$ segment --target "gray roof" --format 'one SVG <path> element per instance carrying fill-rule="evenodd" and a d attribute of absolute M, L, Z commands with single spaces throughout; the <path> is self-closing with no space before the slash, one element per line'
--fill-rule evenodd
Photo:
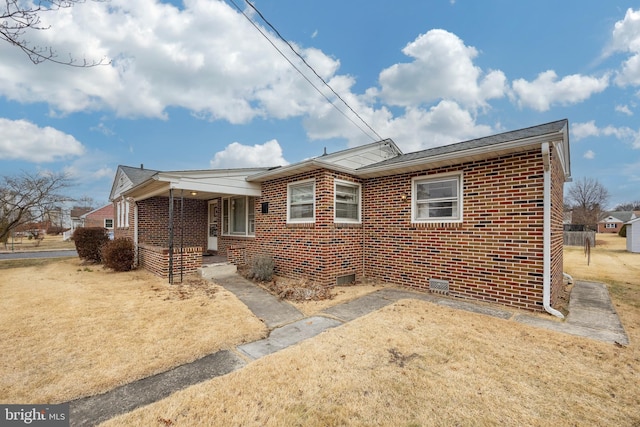
<path fill-rule="evenodd" d="M 607 216 L 610 216 L 615 218 L 619 220 L 624 223 L 630 221 L 634 215 L 634 211 L 611 211 L 606 213 Z"/>
<path fill-rule="evenodd" d="M 568 124 L 568 119 L 563 119 L 557 121 L 517 130 L 452 144 L 428 149 L 411 153 L 403 154 L 387 160 L 360 168 L 357 170 L 363 170 L 368 168 L 377 167 L 421 159 L 427 159 L 431 157 L 478 148 L 487 147 L 493 145 L 551 134 L 557 133 L 563 130 Z"/>
<path fill-rule="evenodd" d="M 135 186 L 145 181 L 160 171 L 155 170 L 140 168 L 133 167 L 120 165 L 119 168 L 122 170 L 132 183 L 134 187 Z"/>

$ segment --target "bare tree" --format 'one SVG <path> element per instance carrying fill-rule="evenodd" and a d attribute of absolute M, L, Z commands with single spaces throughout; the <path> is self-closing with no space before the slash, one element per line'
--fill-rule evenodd
<path fill-rule="evenodd" d="M 573 210 L 573 223 L 594 226 L 604 217 L 604 212 L 605 206 L 609 198 L 609 193 L 606 188 L 595 179 L 584 177 L 573 182 L 568 190 L 567 197 Z"/>
<path fill-rule="evenodd" d="M 41 46 L 33 45 L 24 38 L 25 34 L 28 30 L 46 30 L 50 26 L 43 26 L 41 22 L 41 14 L 52 12 L 65 8 L 69 8 L 78 3 L 82 3 L 86 0 L 40 0 L 32 3 L 21 0 L 5 0 L 0 8 L 0 39 L 22 50 L 35 65 L 47 61 L 74 67 L 91 67 L 110 63 L 103 58 L 99 61 L 88 61 L 84 59 L 80 63 L 71 56 L 67 61 L 59 60 L 56 52 L 51 46 Z"/>
<path fill-rule="evenodd" d="M 77 207 L 82 208 L 94 209 L 95 207 L 95 203 L 94 199 L 90 196 L 85 194 L 86 195 L 83 195 L 74 201 L 77 203 Z"/>
<path fill-rule="evenodd" d="M 70 185 L 70 180 L 66 174 L 57 173 L 29 174 L 24 172 L 16 176 L 3 176 L 0 188 L 0 242 L 6 242 L 13 229 L 30 222 L 42 221 L 50 211 L 70 199 L 59 192 Z"/>
<path fill-rule="evenodd" d="M 636 201 L 618 204 L 613 210 L 616 211 L 633 211 L 640 210 L 640 200 L 636 200 Z"/>

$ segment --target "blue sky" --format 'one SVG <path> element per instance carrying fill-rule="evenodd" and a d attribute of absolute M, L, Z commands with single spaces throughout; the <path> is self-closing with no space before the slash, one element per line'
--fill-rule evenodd
<path fill-rule="evenodd" d="M 110 64 L 82 70 L 49 63 L 34 65 L 19 49 L 0 42 L 0 175 L 9 175 L 24 171 L 65 171 L 75 179 L 70 196 L 88 195 L 100 203 L 106 202 L 118 164 L 161 170 L 203 169 L 283 165 L 311 157 L 370 142 L 377 139 L 304 65 L 245 2 L 234 0 L 323 94 L 319 94 L 228 1 L 200 0 L 165 2 L 150 0 L 111 0 L 107 2 L 89 2 L 43 16 L 43 23 L 51 29 L 24 34 L 27 41 L 54 48 L 62 61 L 70 55 L 79 61 L 107 58 Z M 343 1 L 255 0 L 255 6 L 314 69 L 381 138 L 392 138 L 405 153 L 566 118 L 570 121 L 572 176 L 597 178 L 611 192 L 610 206 L 640 198 L 640 7 L 628 1 L 540 1 L 530 2 L 458 0 Z M 334 99 L 343 116 L 324 98 Z"/>

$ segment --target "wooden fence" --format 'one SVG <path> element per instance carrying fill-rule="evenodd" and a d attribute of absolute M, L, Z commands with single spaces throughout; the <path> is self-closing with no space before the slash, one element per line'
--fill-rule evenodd
<path fill-rule="evenodd" d="M 579 246 L 584 247 L 585 243 L 585 239 L 589 239 L 591 248 L 596 246 L 596 235 L 595 231 L 564 231 L 563 236 L 563 244 L 566 246 Z"/>

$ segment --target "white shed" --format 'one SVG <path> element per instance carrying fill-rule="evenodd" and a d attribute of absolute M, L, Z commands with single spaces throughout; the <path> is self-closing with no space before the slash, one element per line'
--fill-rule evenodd
<path fill-rule="evenodd" d="M 628 252 L 640 253 L 640 216 L 626 223 L 626 247 Z"/>

